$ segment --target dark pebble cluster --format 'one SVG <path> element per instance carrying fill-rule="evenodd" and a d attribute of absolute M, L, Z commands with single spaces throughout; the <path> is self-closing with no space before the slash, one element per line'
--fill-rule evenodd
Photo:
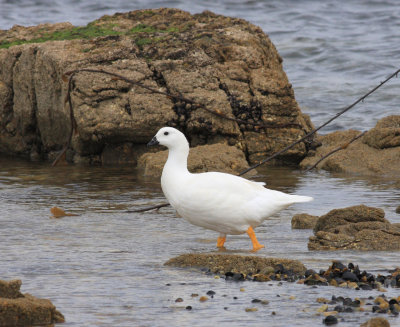
<path fill-rule="evenodd" d="M 375 298 L 371 296 L 367 298 L 360 298 L 352 299 L 347 297 L 337 296 L 339 297 L 333 296 L 331 300 L 321 301 L 325 299 L 319 299 L 316 301 L 329 304 L 332 307 L 326 308 L 329 313 L 335 313 L 329 315 L 323 319 L 323 323 L 327 325 L 333 325 L 338 323 L 338 318 L 334 314 L 357 312 L 370 312 L 382 314 L 390 314 L 393 316 L 399 316 L 400 305 L 399 304 L 400 298 L 393 298 L 389 299 L 383 294 Z"/>
<path fill-rule="evenodd" d="M 336 260 L 326 271 L 322 270 L 318 273 L 311 269 L 307 270 L 304 277 L 300 282 L 310 286 L 317 285 L 327 285 L 353 288 L 357 290 L 370 290 L 375 289 L 379 290 L 385 287 L 400 287 L 400 268 L 389 271 L 389 274 L 385 275 L 374 275 L 365 271 L 361 271 L 357 265 L 350 263 L 347 266 Z"/>
<path fill-rule="evenodd" d="M 331 286 L 352 288 L 358 290 L 383 290 L 388 287 L 400 288 L 400 268 L 390 270 L 388 274 L 384 275 L 381 274 L 375 275 L 364 270 L 362 272 L 358 266 L 350 262 L 347 266 L 338 261 L 334 261 L 330 267 L 326 270 L 321 270 L 318 272 L 312 269 L 306 270 L 305 275 L 297 274 L 291 269 L 287 269 L 281 264 L 276 265 L 273 271 L 266 274 L 258 273 L 244 275 L 246 274 L 235 272 L 226 272 L 223 277 L 228 281 L 234 281 L 238 282 L 245 281 L 256 281 L 260 282 L 275 281 L 279 281 L 296 282 L 300 284 L 304 284 L 310 286 Z M 208 269 L 207 273 L 212 274 Z"/>

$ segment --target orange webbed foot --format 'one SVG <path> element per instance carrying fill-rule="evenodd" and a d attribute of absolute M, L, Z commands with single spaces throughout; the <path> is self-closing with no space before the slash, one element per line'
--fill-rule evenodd
<path fill-rule="evenodd" d="M 247 233 L 249 236 L 252 242 L 253 248 L 251 251 L 252 252 L 256 252 L 261 249 L 265 247 L 265 246 L 260 244 L 257 239 L 254 231 L 252 227 L 250 226 L 247 231 Z"/>
<path fill-rule="evenodd" d="M 226 240 L 226 235 L 222 234 L 218 237 L 217 243 L 217 247 L 220 248 L 224 248 L 224 244 Z"/>

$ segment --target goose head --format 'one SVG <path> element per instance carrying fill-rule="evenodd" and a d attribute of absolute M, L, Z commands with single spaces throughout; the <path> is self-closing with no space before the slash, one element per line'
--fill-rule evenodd
<path fill-rule="evenodd" d="M 157 133 L 146 146 L 161 145 L 166 146 L 170 150 L 180 150 L 189 151 L 189 145 L 187 140 L 184 134 L 178 130 L 174 128 L 170 127 L 162 127 Z"/>

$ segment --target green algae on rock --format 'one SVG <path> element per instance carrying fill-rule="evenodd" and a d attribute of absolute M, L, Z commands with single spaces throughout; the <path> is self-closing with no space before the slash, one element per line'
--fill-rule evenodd
<path fill-rule="evenodd" d="M 151 10 L 141 10 L 101 17 L 85 26 L 75 27 L 68 23 L 48 24 L 30 27 L 15 26 L 9 30 L 0 32 L 0 113 L 0 152 L 34 159 L 53 160 L 64 146 L 70 131 L 70 115 L 64 101 L 68 88 L 62 78 L 67 71 L 85 68 L 116 73 L 154 89 L 174 95 L 180 94 L 194 103 L 200 103 L 215 112 L 220 112 L 231 120 L 211 113 L 195 105 L 174 99 L 165 94 L 158 94 L 103 74 L 84 72 L 75 75 L 71 95 L 77 127 L 66 160 L 77 163 L 102 163 L 110 152 L 134 165 L 143 153 L 147 152 L 145 145 L 160 127 L 171 126 L 184 130 L 193 147 L 208 144 L 228 144 L 239 149 L 249 162 L 254 162 L 285 147 L 311 130 L 311 122 L 301 112 L 295 99 L 293 90 L 282 67 L 282 60 L 268 36 L 259 28 L 242 19 L 227 17 L 209 12 L 193 15 L 182 10 L 163 8 Z M 300 143 L 294 149 L 278 158 L 279 162 L 298 163 L 308 152 L 308 143 Z M 269 124 L 268 133 L 254 124 Z"/>

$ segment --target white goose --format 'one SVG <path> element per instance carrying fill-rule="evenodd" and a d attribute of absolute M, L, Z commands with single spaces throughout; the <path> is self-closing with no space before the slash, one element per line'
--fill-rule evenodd
<path fill-rule="evenodd" d="M 265 183 L 250 181 L 241 177 L 219 172 L 209 172 L 193 174 L 187 170 L 187 158 L 189 154 L 189 145 L 185 135 L 173 127 L 162 127 L 148 144 L 148 146 L 161 144 L 169 149 L 168 159 L 164 166 L 161 178 L 162 189 L 171 206 L 185 219 L 192 224 L 219 232 L 217 247 L 223 248 L 227 234 L 241 234 L 247 232 L 252 242 L 254 252 L 264 247 L 258 242 L 253 229 L 259 225 L 270 216 L 295 203 L 312 201 L 313 197 L 292 195 L 264 188 Z"/>

